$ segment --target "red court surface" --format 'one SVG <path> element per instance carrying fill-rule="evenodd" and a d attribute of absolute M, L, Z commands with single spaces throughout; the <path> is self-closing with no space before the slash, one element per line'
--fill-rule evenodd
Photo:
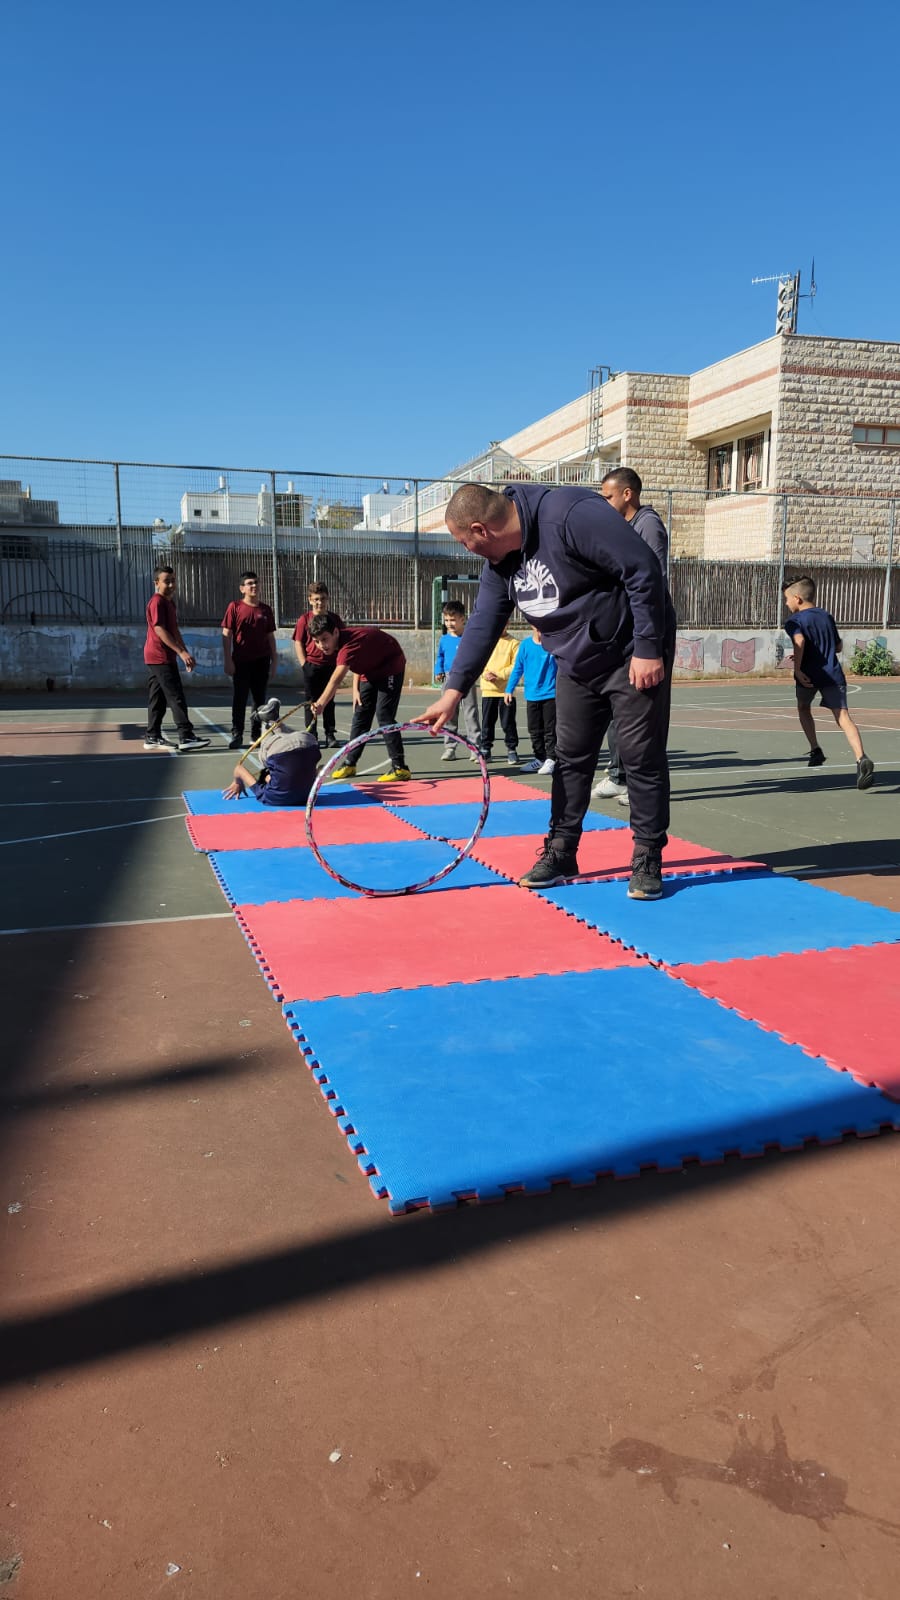
<path fill-rule="evenodd" d="M 629 876 L 634 847 L 630 830 L 612 829 L 584 832 L 578 847 L 578 863 L 582 874 L 614 878 Z M 471 852 L 481 863 L 515 881 L 531 866 L 545 843 L 541 835 L 515 837 L 480 838 Z M 722 871 L 759 866 L 758 863 L 738 861 L 733 857 L 671 837 L 662 855 L 665 872 L 676 874 Z"/>
<path fill-rule="evenodd" d="M 234 814 L 206 816 L 189 815 L 185 818 L 188 833 L 196 849 L 208 852 L 287 847 L 308 848 L 304 807 L 266 812 L 239 812 L 237 802 Z M 314 817 L 315 838 L 320 848 L 345 844 L 388 843 L 422 839 L 422 833 L 383 807 L 358 805 L 329 810 L 324 807 L 316 809 Z"/>
<path fill-rule="evenodd" d="M 481 777 L 461 778 L 413 779 L 402 783 L 354 782 L 353 787 L 376 800 L 397 806 L 480 802 L 484 796 Z M 533 799 L 547 799 L 546 791 L 514 780 L 502 774 L 490 774 L 490 801 Z"/>
<path fill-rule="evenodd" d="M 894 944 L 678 967 L 678 978 L 825 1061 L 863 1083 L 876 1086 L 894 1098 L 900 1099 L 900 945 Z"/>
<path fill-rule="evenodd" d="M 638 957 L 566 915 L 528 891 L 502 885 L 390 899 L 335 900 L 237 907 L 236 915 L 278 999 L 324 998 L 520 976 L 644 965 Z"/>
<path fill-rule="evenodd" d="M 48 728 L 19 724 L 0 727 L 0 761 L 16 758 L 36 758 L 52 759 L 60 757 L 91 756 L 117 754 L 133 755 L 140 754 L 150 760 L 161 755 L 170 756 L 169 750 L 149 752 L 143 751 L 144 730 L 136 724 L 113 725 L 95 722 L 80 723 L 72 722 Z"/>

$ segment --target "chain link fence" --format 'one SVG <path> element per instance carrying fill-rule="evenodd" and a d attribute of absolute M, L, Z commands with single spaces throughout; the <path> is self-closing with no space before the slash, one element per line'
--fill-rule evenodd
<path fill-rule="evenodd" d="M 314 581 L 327 582 L 333 605 L 348 621 L 418 628 L 431 627 L 434 579 L 478 569 L 446 532 L 443 509 L 459 480 L 281 472 L 268 469 L 158 465 L 0 456 L 0 623 L 142 623 L 155 565 L 168 562 L 176 568 L 180 619 L 190 625 L 218 625 L 245 569 L 254 570 L 280 625 L 291 625 L 306 606 L 307 586 Z M 670 587 L 682 627 L 747 629 L 779 626 L 783 618 L 782 583 L 807 571 L 818 580 L 821 602 L 844 624 L 884 627 L 900 624 L 900 584 L 896 562 L 900 500 L 813 494 L 725 494 L 647 487 L 643 497 L 664 519 L 670 535 Z"/>

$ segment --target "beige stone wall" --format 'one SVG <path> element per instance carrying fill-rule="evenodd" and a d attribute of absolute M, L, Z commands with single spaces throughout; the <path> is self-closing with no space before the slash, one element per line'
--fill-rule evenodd
<path fill-rule="evenodd" d="M 779 371 L 782 337 L 777 336 L 693 374 L 689 381 L 689 401 L 687 431 L 689 439 L 706 443 L 718 434 L 732 435 L 749 422 L 770 417 L 775 427 L 779 387 Z"/>
<path fill-rule="evenodd" d="M 562 407 L 522 429 L 502 441 L 503 448 L 520 459 L 548 462 L 586 450 L 589 395 L 582 394 Z"/>

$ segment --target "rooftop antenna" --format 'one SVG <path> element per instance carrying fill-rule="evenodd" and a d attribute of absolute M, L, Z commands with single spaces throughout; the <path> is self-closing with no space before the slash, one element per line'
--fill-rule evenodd
<path fill-rule="evenodd" d="M 802 295 L 800 291 L 801 273 L 781 273 L 772 275 L 755 277 L 751 280 L 752 285 L 776 282 L 778 285 L 775 334 L 795 334 L 797 330 L 798 309 L 800 299 L 808 299 L 812 305 L 817 292 L 815 277 L 815 266 L 813 257 L 811 268 L 809 293 Z"/>

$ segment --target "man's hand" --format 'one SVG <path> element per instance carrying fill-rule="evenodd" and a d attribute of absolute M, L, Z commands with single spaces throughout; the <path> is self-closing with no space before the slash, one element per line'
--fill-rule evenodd
<path fill-rule="evenodd" d="M 452 689 L 447 689 L 439 698 L 423 712 L 411 720 L 415 723 L 421 723 L 429 726 L 434 734 L 440 732 L 449 718 L 455 712 L 463 697 L 460 692 Z"/>
<path fill-rule="evenodd" d="M 664 664 L 661 658 L 644 659 L 632 655 L 629 667 L 629 680 L 632 686 L 640 691 L 648 690 L 656 686 L 663 681 L 665 674 Z"/>
<path fill-rule="evenodd" d="M 195 659 L 190 652 L 185 649 L 180 654 L 180 658 L 188 672 L 192 672 L 196 664 Z"/>

